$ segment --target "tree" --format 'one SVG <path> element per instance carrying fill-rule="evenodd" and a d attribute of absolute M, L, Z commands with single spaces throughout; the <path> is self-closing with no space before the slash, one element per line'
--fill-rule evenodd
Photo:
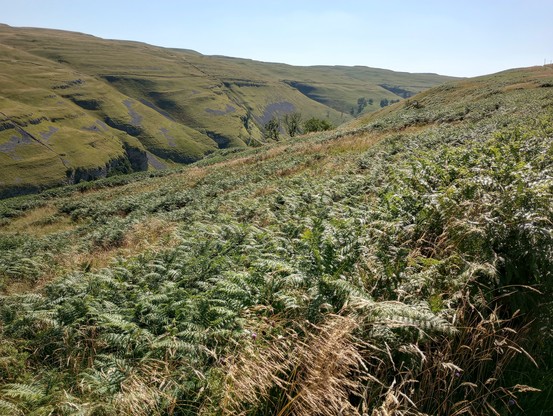
<path fill-rule="evenodd" d="M 253 117 L 251 112 L 252 111 L 248 109 L 246 114 L 241 116 L 240 115 L 241 122 L 242 120 L 243 125 L 247 132 L 251 135 L 252 127 L 252 123 Z"/>
<path fill-rule="evenodd" d="M 380 107 L 382 107 L 382 108 L 389 105 L 389 103 L 388 99 L 385 98 L 380 101 Z"/>
<path fill-rule="evenodd" d="M 362 97 L 357 100 L 358 107 L 357 110 L 357 114 L 361 113 L 366 106 L 367 104 L 367 100 L 363 97 Z"/>
<path fill-rule="evenodd" d="M 284 117 L 285 128 L 290 137 L 293 137 L 301 133 L 301 127 L 302 115 L 298 111 L 294 113 L 286 114 Z"/>
<path fill-rule="evenodd" d="M 269 122 L 267 122 L 264 126 L 265 134 L 265 138 L 275 140 L 279 140 L 280 128 L 280 123 L 279 119 L 274 116 L 273 116 Z"/>
<path fill-rule="evenodd" d="M 329 130 L 333 128 L 333 126 L 329 121 L 313 117 L 309 119 L 304 123 L 303 127 L 304 133 L 323 131 Z"/>

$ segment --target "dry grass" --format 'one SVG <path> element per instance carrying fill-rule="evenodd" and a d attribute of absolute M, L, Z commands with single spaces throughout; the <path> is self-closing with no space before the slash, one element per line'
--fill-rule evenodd
<path fill-rule="evenodd" d="M 178 244 L 178 240 L 175 235 L 177 224 L 165 221 L 155 218 L 151 218 L 145 221 L 135 224 L 125 235 L 123 242 L 120 247 L 114 247 L 107 249 L 100 249 L 83 253 L 67 253 L 59 260 L 62 268 L 69 270 L 73 270 L 81 268 L 85 266 L 90 269 L 99 269 L 108 266 L 116 258 L 125 258 L 135 256 L 145 252 L 151 253 L 172 247 Z"/>
<path fill-rule="evenodd" d="M 285 145 L 276 145 L 260 155 L 254 155 L 245 157 L 241 157 L 218 163 L 211 166 L 212 168 L 223 169 L 251 166 L 262 162 L 269 161 L 285 154 L 290 155 L 301 155 L 305 156 L 316 155 L 321 155 L 330 156 L 350 153 L 361 154 L 380 141 L 390 135 L 381 133 L 358 133 L 342 137 L 338 140 L 334 140 L 322 143 L 316 143 L 301 141 L 301 137 L 297 142 L 289 143 Z M 311 163 L 306 163 L 277 171 L 275 175 L 281 177 L 296 175 L 312 168 Z M 329 160 L 323 169 L 331 171 L 343 168 L 343 162 L 338 160 Z M 322 163 L 316 163 L 313 167 L 320 170 Z"/>
<path fill-rule="evenodd" d="M 331 154 L 354 153 L 360 153 L 364 152 L 387 136 L 380 133 L 356 133 L 356 134 L 344 136 L 337 140 L 321 143 L 305 145 L 300 151 L 301 154 L 307 154 L 320 153 L 329 155 Z"/>
<path fill-rule="evenodd" d="M 122 244 L 118 247 L 82 252 L 69 249 L 53 257 L 51 262 L 57 266 L 48 269 L 42 276 L 32 282 L 15 280 L 7 284 L 5 290 L 7 294 L 38 292 L 59 276 L 62 271 L 66 272 L 85 269 L 90 270 L 98 270 L 109 266 L 117 258 L 129 258 L 146 252 L 151 253 L 174 247 L 179 243 L 175 233 L 178 227 L 176 223 L 164 221 L 156 218 L 152 218 L 136 224 L 126 233 Z"/>
<path fill-rule="evenodd" d="M 248 156 L 233 158 L 229 160 L 216 163 L 210 166 L 210 168 L 232 168 L 248 166 L 254 164 L 268 160 L 274 159 L 275 157 L 279 156 L 288 151 L 290 147 L 288 144 L 282 145 L 274 146 L 259 154 Z"/>
<path fill-rule="evenodd" d="M 129 230 L 125 236 L 122 247 L 124 251 L 130 255 L 148 250 L 154 250 L 161 247 L 166 248 L 175 246 L 178 242 L 175 236 L 175 232 L 178 228 L 176 223 L 169 222 L 156 218 L 152 218 L 136 224 Z"/>
<path fill-rule="evenodd" d="M 539 86 L 534 82 L 524 82 L 520 83 L 509 85 L 501 89 L 505 92 L 516 90 L 529 89 L 533 88 L 537 88 Z"/>
<path fill-rule="evenodd" d="M 281 169 L 275 172 L 275 176 L 280 177 L 287 177 L 299 174 L 309 168 L 309 164 L 305 163 L 301 164 L 297 164 L 294 166 L 287 168 Z"/>
<path fill-rule="evenodd" d="M 279 416 L 308 415 L 332 416 L 337 415 L 359 415 L 358 411 L 350 402 L 350 395 L 360 394 L 361 385 L 357 379 L 351 377 L 351 373 L 359 373 L 362 365 L 362 359 L 355 344 L 353 333 L 358 324 L 351 318 L 340 316 L 332 316 L 324 324 L 317 326 L 308 325 L 304 328 L 287 331 L 280 335 L 275 334 L 257 342 L 249 341 L 242 353 L 229 363 L 226 369 L 225 394 L 221 404 L 225 414 L 239 415 L 248 414 L 256 407 L 257 414 L 263 414 L 263 405 Z M 299 332 L 307 332 L 305 339 L 298 336 Z"/>
<path fill-rule="evenodd" d="M 153 360 L 148 360 L 133 371 L 124 381 L 121 385 L 121 392 L 115 396 L 115 401 L 114 406 L 117 410 L 117 414 L 123 415 L 142 416 L 160 416 L 168 414 L 172 414 L 177 404 L 177 399 L 171 391 L 176 387 L 169 368 L 163 361 Z M 165 404 L 160 406 L 161 403 Z"/>
<path fill-rule="evenodd" d="M 254 198 L 265 196 L 273 194 L 277 192 L 277 188 L 273 185 L 269 185 L 269 186 L 260 187 L 255 191 L 254 192 L 251 197 Z"/>
<path fill-rule="evenodd" d="M 403 359 L 389 355 L 389 362 L 379 368 L 385 373 L 378 372 L 374 373 L 381 379 L 391 379 L 390 371 L 394 371 L 393 382 L 381 394 L 382 402 L 373 412 L 373 416 L 398 415 L 446 415 L 450 416 L 469 415 L 496 415 L 505 414 L 506 410 L 516 408 L 516 394 L 535 390 L 528 386 L 518 385 L 508 388 L 503 386 L 504 371 L 515 357 L 522 355 L 533 361 L 519 344 L 522 339 L 522 331 L 518 332 L 510 328 L 510 320 L 498 319 L 497 310 L 485 317 L 473 310 L 471 305 L 465 305 L 458 310 L 459 332 L 455 338 L 444 337 L 424 346 L 412 344 L 401 347 Z"/>
<path fill-rule="evenodd" d="M 411 416 L 440 415 L 456 416 L 465 415 L 499 415 L 516 408 L 517 394 L 536 390 L 524 385 L 505 387 L 504 372 L 514 358 L 522 355 L 533 361 L 520 345 L 525 331 L 514 331 L 512 319 L 500 319 L 498 310 L 493 310 L 485 317 L 468 302 L 459 306 L 457 319 L 459 332 L 454 336 L 438 335 L 423 342 L 370 344 L 359 341 L 358 334 L 376 329 L 374 322 L 367 327 L 362 318 L 355 316 L 329 316 L 323 324 L 316 326 L 307 323 L 293 329 L 285 323 L 267 321 L 251 329 L 251 333 L 263 334 L 263 337 L 246 338 L 235 356 L 227 360 L 224 369 L 226 374 L 224 393 L 221 403 L 224 415 L 258 415 L 271 413 L 279 416 L 332 415 Z M 397 329 L 398 321 L 379 322 L 380 328 Z"/>
<path fill-rule="evenodd" d="M 36 208 L 0 227 L 1 233 L 23 233 L 34 236 L 39 237 L 54 233 L 72 230 L 75 226 L 67 216 L 59 215 L 58 210 L 54 205 L 49 204 L 42 207 Z"/>

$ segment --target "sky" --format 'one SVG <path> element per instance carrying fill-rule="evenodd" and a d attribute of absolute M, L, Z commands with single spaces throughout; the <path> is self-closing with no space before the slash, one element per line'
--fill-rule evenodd
<path fill-rule="evenodd" d="M 0 0 L 0 23 L 16 26 L 52 28 L 82 32 L 104 38 L 140 41 L 159 46 L 191 49 L 207 55 L 222 55 L 298 65 L 360 65 L 409 72 L 427 72 L 466 77 L 488 74 L 511 68 L 539 65 L 553 62 L 553 0 L 279 0 Z"/>

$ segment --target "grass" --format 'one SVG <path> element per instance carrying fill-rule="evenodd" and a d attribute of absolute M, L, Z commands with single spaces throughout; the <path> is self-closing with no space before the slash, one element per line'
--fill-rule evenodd
<path fill-rule="evenodd" d="M 12 233 L 23 233 L 35 236 L 43 236 L 62 231 L 67 231 L 73 228 L 74 226 L 68 217 L 58 215 L 58 209 L 52 205 L 46 205 L 31 210 L 27 212 L 13 221 L 5 228 L 5 232 Z"/>
<path fill-rule="evenodd" d="M 1 187 L 5 196 L 42 189 L 76 180 L 65 176 L 68 169 L 85 171 L 84 176 L 105 176 L 106 172 L 130 171 L 128 167 L 121 166 L 122 160 L 131 158 L 125 147 L 135 148 L 133 170 L 155 169 L 144 160 L 146 150 L 165 163 L 191 163 L 220 148 L 254 146 L 265 142 L 263 126 L 273 115 L 282 116 L 285 112 L 300 111 L 306 120 L 311 117 L 326 118 L 336 126 L 351 119 L 350 109 L 362 95 L 373 98 L 375 103 L 363 111 L 374 110 L 382 98 L 399 98 L 379 85 L 393 85 L 415 93 L 452 79 L 435 75 L 398 73 L 370 68 L 320 67 L 305 68 L 220 57 L 209 57 L 191 51 L 162 48 L 135 42 L 105 40 L 82 34 L 44 29 L 14 28 L 3 25 L 0 29 L 0 92 L 0 123 L 12 127 L 16 124 L 37 139 L 33 144 L 10 151 L 0 151 L 4 163 Z M 0 130 L 0 150 L 13 139 L 14 128 Z M 36 158 L 43 158 L 46 151 L 50 156 L 46 163 L 36 163 Z"/>

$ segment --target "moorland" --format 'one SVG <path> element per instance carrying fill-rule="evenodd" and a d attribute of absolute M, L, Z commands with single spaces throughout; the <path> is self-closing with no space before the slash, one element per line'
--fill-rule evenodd
<path fill-rule="evenodd" d="M 334 129 L 295 136 L 214 150 L 195 162 L 87 181 L 0 201 L 0 413 L 10 415 L 511 415 L 547 415 L 553 408 L 553 314 L 553 66 L 515 69 L 476 78 L 449 81 L 376 111 L 364 113 Z"/>

